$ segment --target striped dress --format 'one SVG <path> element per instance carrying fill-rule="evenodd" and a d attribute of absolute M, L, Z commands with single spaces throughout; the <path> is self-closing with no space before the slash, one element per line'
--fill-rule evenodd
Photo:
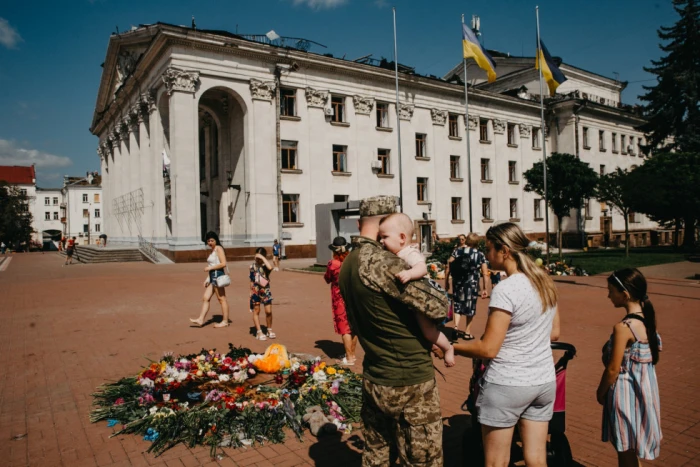
<path fill-rule="evenodd" d="M 609 390 L 603 411 L 602 432 L 602 441 L 606 442 L 610 441 L 618 452 L 635 450 L 639 458 L 652 460 L 658 457 L 662 438 L 660 414 L 660 399 L 655 368 L 652 362 L 652 355 L 647 341 L 639 341 L 628 321 L 623 321 L 632 331 L 636 341 L 625 352 L 617 381 Z M 603 361 L 607 366 L 612 350 L 613 340 L 612 335 L 603 349 Z M 659 342 L 659 350 L 661 350 L 661 337 L 657 334 Z"/>

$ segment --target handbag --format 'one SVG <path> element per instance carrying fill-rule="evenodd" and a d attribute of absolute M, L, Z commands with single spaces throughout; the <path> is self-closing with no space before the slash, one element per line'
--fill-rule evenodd
<path fill-rule="evenodd" d="M 217 287 L 226 287 L 230 285 L 231 283 L 231 279 L 229 275 L 228 267 L 226 265 L 226 274 L 221 275 L 216 278 L 216 283 Z"/>

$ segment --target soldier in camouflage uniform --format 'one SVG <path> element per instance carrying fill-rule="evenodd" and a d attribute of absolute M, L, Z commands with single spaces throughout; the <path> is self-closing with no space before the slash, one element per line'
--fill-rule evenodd
<path fill-rule="evenodd" d="M 402 284 L 394 278 L 396 273 L 406 268 L 406 262 L 386 250 L 376 241 L 380 218 L 395 212 L 396 202 L 395 197 L 381 196 L 363 200 L 360 204 L 360 236 L 352 237 L 353 250 L 343 263 L 339 278 L 339 284 L 350 323 L 365 352 L 363 364 L 363 406 L 361 412 L 365 442 L 362 466 L 387 466 L 390 462 L 390 448 L 395 447 L 402 465 L 443 466 L 441 410 L 431 354 L 431 343 L 424 338 L 413 311 L 422 312 L 432 319 L 444 320 L 447 308 L 446 296 L 423 280 Z"/>

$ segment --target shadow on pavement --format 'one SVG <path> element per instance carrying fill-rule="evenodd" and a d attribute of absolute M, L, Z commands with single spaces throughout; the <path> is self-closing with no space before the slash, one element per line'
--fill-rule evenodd
<path fill-rule="evenodd" d="M 331 341 L 329 340 L 317 340 L 315 343 L 315 348 L 320 349 L 324 354 L 330 358 L 342 358 L 345 353 L 345 348 L 342 342 Z"/>
<path fill-rule="evenodd" d="M 357 435 L 353 435 L 344 442 L 339 434 L 335 435 L 329 435 L 319 438 L 317 442 L 310 447 L 308 452 L 309 456 L 317 467 L 360 467 L 362 456 L 361 452 L 364 444 L 361 438 Z M 355 449 L 351 448 L 351 444 Z"/>

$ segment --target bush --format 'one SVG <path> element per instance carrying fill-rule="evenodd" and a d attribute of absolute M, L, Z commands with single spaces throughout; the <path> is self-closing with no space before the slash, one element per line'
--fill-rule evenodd
<path fill-rule="evenodd" d="M 439 241 L 434 244 L 432 252 L 432 256 L 430 257 L 429 262 L 437 262 L 443 265 L 445 265 L 454 250 L 458 244 L 458 238 L 454 238 L 453 240 L 449 241 Z"/>

